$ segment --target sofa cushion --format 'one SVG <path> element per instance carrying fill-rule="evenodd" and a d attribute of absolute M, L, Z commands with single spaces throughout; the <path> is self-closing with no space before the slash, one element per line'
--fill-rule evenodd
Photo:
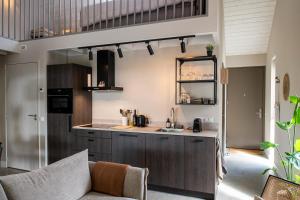
<path fill-rule="evenodd" d="M 124 186 L 124 196 L 129 197 L 140 200 L 146 200 L 147 198 L 147 183 L 148 169 L 139 168 L 129 166 L 127 172 L 125 179 Z"/>
<path fill-rule="evenodd" d="M 123 197 L 119 197 L 111 196 L 106 194 L 93 192 L 91 192 L 87 194 L 80 199 L 81 200 L 135 200 L 135 199 Z"/>
<path fill-rule="evenodd" d="M 35 199 L 52 200 L 78 200 L 88 192 L 91 190 L 91 179 L 89 171 L 88 160 L 88 151 L 86 150 L 82 152 L 57 162 L 44 168 L 21 174 L 11 175 L 3 177 L 0 177 L 0 182 L 9 200 L 31 200 Z"/>
<path fill-rule="evenodd" d="M 93 191 L 97 192 L 104 193 L 114 196 L 123 197 L 124 181 L 127 171 L 128 165 L 120 164 L 116 163 L 106 162 L 98 161 L 93 168 L 92 173 L 92 187 Z"/>
<path fill-rule="evenodd" d="M 146 169 L 129 166 L 127 170 L 127 173 L 125 177 L 124 184 L 124 191 L 123 189 L 124 196 L 130 198 L 140 200 L 146 200 L 147 198 L 147 179 L 149 172 L 147 168 Z M 95 166 L 95 162 L 89 162 L 90 171 L 92 172 L 93 167 Z"/>

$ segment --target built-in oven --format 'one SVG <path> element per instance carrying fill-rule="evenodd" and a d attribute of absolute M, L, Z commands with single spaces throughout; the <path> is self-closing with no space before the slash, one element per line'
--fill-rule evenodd
<path fill-rule="evenodd" d="M 59 88 L 61 89 L 48 89 L 47 103 L 48 105 L 48 113 L 64 113 L 69 114 L 73 113 L 73 89 L 69 88 L 63 89 Z"/>

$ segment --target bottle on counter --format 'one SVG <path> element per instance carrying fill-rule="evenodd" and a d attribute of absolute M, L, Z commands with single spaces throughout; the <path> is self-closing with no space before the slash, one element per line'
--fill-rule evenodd
<path fill-rule="evenodd" d="M 137 126 L 137 117 L 136 110 L 134 110 L 132 118 L 132 124 L 133 126 Z"/>
<path fill-rule="evenodd" d="M 166 128 L 171 128 L 171 123 L 169 117 L 166 122 Z"/>

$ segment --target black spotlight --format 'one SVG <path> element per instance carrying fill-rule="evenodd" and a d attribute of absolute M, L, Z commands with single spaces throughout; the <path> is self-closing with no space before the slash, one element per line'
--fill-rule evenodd
<path fill-rule="evenodd" d="M 123 58 L 123 53 L 121 47 L 120 49 L 120 45 L 117 45 L 117 52 L 119 56 L 119 58 Z"/>
<path fill-rule="evenodd" d="M 90 47 L 89 50 L 89 59 L 90 61 L 93 60 L 93 53 Z"/>
<path fill-rule="evenodd" d="M 180 38 L 181 42 L 180 47 L 181 45 L 181 52 L 184 53 L 186 52 L 186 46 L 184 40 L 184 38 Z"/>
<path fill-rule="evenodd" d="M 150 44 L 149 43 L 151 42 L 146 42 L 148 51 L 150 55 L 154 55 L 154 52 Z"/>

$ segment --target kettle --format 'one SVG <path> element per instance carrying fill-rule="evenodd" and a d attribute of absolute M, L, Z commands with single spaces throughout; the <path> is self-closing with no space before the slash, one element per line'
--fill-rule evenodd
<path fill-rule="evenodd" d="M 193 131 L 194 133 L 201 132 L 202 132 L 203 128 L 202 126 L 202 122 L 201 118 L 197 118 L 195 119 L 194 120 L 193 127 Z"/>

